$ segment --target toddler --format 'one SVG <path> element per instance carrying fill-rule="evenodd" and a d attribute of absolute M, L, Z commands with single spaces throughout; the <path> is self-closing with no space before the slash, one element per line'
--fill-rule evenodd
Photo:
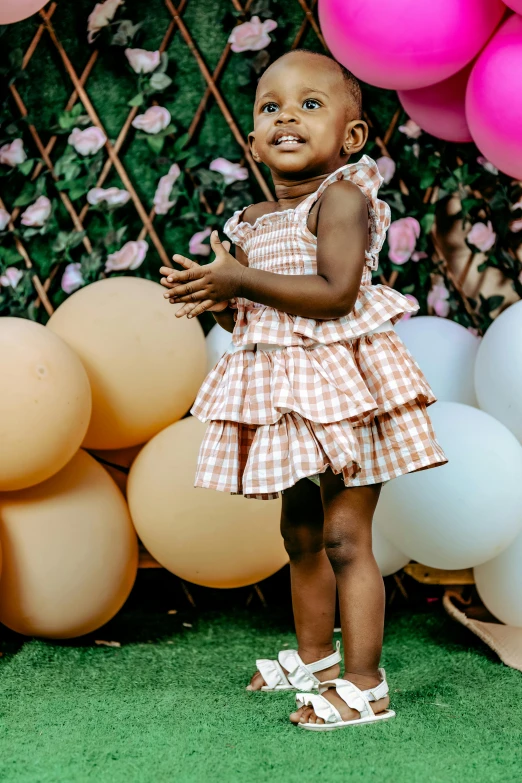
<path fill-rule="evenodd" d="M 248 691 L 297 691 L 297 707 L 289 719 L 303 729 L 322 731 L 392 718 L 387 682 L 380 664 L 385 602 L 383 582 L 372 552 L 372 519 L 383 483 L 400 475 L 445 464 L 448 460 L 436 439 L 426 408 L 437 400 L 420 369 L 392 326 L 407 312 L 414 313 L 419 308 L 389 286 L 371 284 L 390 219 L 390 207 L 376 196 L 382 180 L 375 162 L 365 155 L 352 164 L 349 158 L 363 149 L 369 132 L 362 118 L 360 85 L 348 71 L 326 55 L 296 49 L 277 60 L 262 75 L 256 91 L 253 131 L 248 136 L 252 157 L 270 168 L 277 200 L 250 205 L 230 217 L 223 230 L 235 246 L 235 258 L 214 231 L 210 241 L 217 258 L 204 267 L 177 254 L 174 259 L 184 271 L 161 268 L 167 299 L 181 304 L 175 315 L 192 317 L 211 309 L 218 323 L 232 333 L 233 344 L 206 377 L 190 412 L 209 424 L 199 454 L 195 485 L 261 500 L 282 497 L 281 531 L 290 561 L 292 600 L 299 649 L 281 651 L 276 659 L 259 659 Z M 342 677 L 340 649 L 332 644 L 337 590 L 339 598 L 344 656 Z"/>

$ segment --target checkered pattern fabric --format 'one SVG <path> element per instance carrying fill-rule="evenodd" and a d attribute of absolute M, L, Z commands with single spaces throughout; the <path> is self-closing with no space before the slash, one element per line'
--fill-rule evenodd
<path fill-rule="evenodd" d="M 437 400 L 419 367 L 392 326 L 404 313 L 418 310 L 403 296 L 389 287 L 371 285 L 371 275 L 389 223 L 389 207 L 375 195 L 382 180 L 374 162 L 365 155 L 357 164 L 348 164 L 329 176 L 320 187 L 296 208 L 260 217 L 253 226 L 240 221 L 240 211 L 227 222 L 226 234 L 247 253 L 249 265 L 282 274 L 316 274 L 316 239 L 306 227 L 307 213 L 328 184 L 344 177 L 359 185 L 368 199 L 371 243 L 355 310 L 343 318 L 321 321 L 294 316 L 238 297 L 232 346 L 207 375 L 190 413 L 209 423 L 199 454 L 195 485 L 259 499 L 272 499 L 305 476 L 313 479 L 330 467 L 349 487 L 383 482 L 402 474 L 442 464 L 448 461 L 436 440 L 426 408 Z"/>

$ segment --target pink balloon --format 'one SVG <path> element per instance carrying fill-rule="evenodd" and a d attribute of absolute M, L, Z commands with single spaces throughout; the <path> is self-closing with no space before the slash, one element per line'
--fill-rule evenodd
<path fill-rule="evenodd" d="M 334 57 L 362 80 L 378 87 L 405 90 L 420 88 L 442 81 L 460 70 L 474 58 L 484 45 L 502 18 L 505 8 L 501 0 L 319 0 L 319 19 L 326 42 Z"/>
<path fill-rule="evenodd" d="M 11 24 L 23 20 L 39 11 L 47 4 L 48 0 L 0 0 L 0 24 Z"/>
<path fill-rule="evenodd" d="M 469 129 L 477 146 L 484 156 L 502 171 L 516 179 L 522 179 L 522 92 L 521 85 L 522 63 L 522 16 L 512 15 L 506 21 L 477 59 L 470 77 L 466 94 L 466 112 Z"/>
<path fill-rule="evenodd" d="M 409 116 L 425 131 L 438 138 L 453 142 L 469 142 L 473 140 L 467 124 L 465 112 L 465 98 L 467 83 L 473 65 L 468 65 L 452 77 L 436 84 L 414 90 L 398 91 L 398 96 L 403 107 Z"/>
<path fill-rule="evenodd" d="M 517 13 L 522 15 L 522 0 L 504 0 L 505 4 L 511 9 Z"/>

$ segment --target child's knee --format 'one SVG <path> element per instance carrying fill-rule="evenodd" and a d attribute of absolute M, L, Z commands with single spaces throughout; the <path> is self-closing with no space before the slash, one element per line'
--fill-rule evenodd
<path fill-rule="evenodd" d="M 285 548 L 291 560 L 296 560 L 305 555 L 317 553 L 323 549 L 323 538 L 322 529 L 314 525 L 309 525 L 302 521 L 297 522 L 283 515 L 281 521 L 281 533 L 283 537 Z"/>
<path fill-rule="evenodd" d="M 356 527 L 352 528 L 347 527 L 340 532 L 325 534 L 324 545 L 325 551 L 334 571 L 339 571 L 352 565 L 360 559 L 368 557 L 372 553 L 371 538 L 365 531 L 358 530 Z"/>

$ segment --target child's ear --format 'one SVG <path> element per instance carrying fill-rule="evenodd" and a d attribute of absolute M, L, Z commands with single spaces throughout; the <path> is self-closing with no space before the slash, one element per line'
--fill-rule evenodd
<path fill-rule="evenodd" d="M 253 158 L 255 162 L 260 162 L 260 158 L 256 150 L 255 143 L 255 134 L 256 133 L 252 132 L 248 134 L 248 141 L 251 153 Z"/>
<path fill-rule="evenodd" d="M 346 127 L 345 139 L 342 150 L 343 154 L 350 156 L 350 155 L 360 151 L 366 144 L 368 137 L 368 128 L 367 123 L 363 120 L 352 120 Z"/>

